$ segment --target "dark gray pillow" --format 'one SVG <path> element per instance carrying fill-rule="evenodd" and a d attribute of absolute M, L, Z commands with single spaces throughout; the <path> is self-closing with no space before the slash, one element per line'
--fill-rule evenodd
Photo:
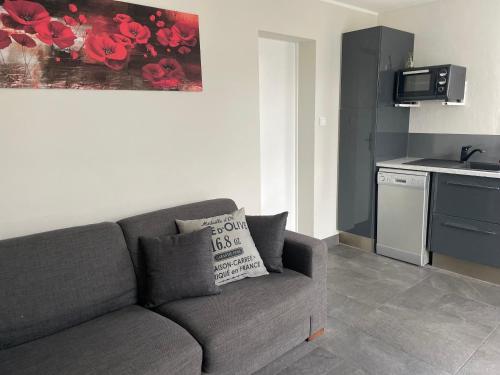
<path fill-rule="evenodd" d="M 285 236 L 285 231 L 288 212 L 283 212 L 283 213 L 271 216 L 246 216 L 246 220 L 252 237 L 266 268 L 270 272 L 283 272 L 283 265 L 282 258 Z"/>
<path fill-rule="evenodd" d="M 212 238 L 211 227 L 187 234 L 169 235 L 153 238 L 140 238 L 142 250 L 144 254 L 146 269 L 147 293 L 145 307 L 152 308 L 165 303 L 185 298 L 219 294 L 221 290 L 215 283 L 214 269 L 212 249 Z"/>

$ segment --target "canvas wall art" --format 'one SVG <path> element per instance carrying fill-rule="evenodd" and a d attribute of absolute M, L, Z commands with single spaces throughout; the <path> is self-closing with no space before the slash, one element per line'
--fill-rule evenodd
<path fill-rule="evenodd" d="M 40 0 L 36 1 L 18 0 L 4 0 L 0 8 L 0 88 L 44 88 L 197 91 L 202 91 L 202 79 L 199 26 L 197 15 L 109 0 Z"/>

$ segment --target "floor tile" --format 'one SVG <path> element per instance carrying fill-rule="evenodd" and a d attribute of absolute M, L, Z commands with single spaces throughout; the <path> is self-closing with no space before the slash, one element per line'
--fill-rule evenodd
<path fill-rule="evenodd" d="M 343 362 L 341 358 L 334 354 L 322 348 L 317 348 L 280 372 L 279 375 L 326 375 Z"/>
<path fill-rule="evenodd" d="M 484 346 L 495 348 L 500 351 L 500 324 L 495 331 L 491 334 L 485 343 Z"/>
<path fill-rule="evenodd" d="M 500 374 L 500 352 L 494 349 L 489 347 L 485 347 L 480 349 L 474 354 L 470 360 L 458 373 L 458 375 L 496 375 Z"/>
<path fill-rule="evenodd" d="M 299 360 L 313 351 L 319 347 L 311 342 L 304 342 L 295 348 L 281 356 L 281 357 L 275 360 L 262 369 L 258 371 L 252 375 L 275 375 L 279 373 L 292 364 Z"/>
<path fill-rule="evenodd" d="M 376 308 L 375 306 L 366 304 L 349 297 L 345 296 L 334 291 L 328 290 L 328 315 L 338 319 L 353 326 L 357 326 L 362 321 Z"/>
<path fill-rule="evenodd" d="M 348 265 L 351 269 L 359 271 L 378 279 L 388 280 L 408 286 L 413 285 L 426 277 L 430 274 L 430 270 L 428 268 L 420 267 L 403 262 L 395 261 L 393 259 L 371 253 L 364 252 L 360 255 L 352 259 L 348 259 L 343 263 Z"/>
<path fill-rule="evenodd" d="M 375 311 L 361 323 L 363 330 L 373 336 L 435 367 L 453 374 L 458 371 L 478 348 L 489 333 L 485 332 L 481 338 L 475 330 L 467 326 L 463 327 L 461 322 L 441 314 L 432 314 L 394 306 L 384 306 Z"/>
<path fill-rule="evenodd" d="M 368 373 L 358 368 L 353 367 L 350 365 L 345 361 L 343 361 L 328 372 L 327 375 L 368 375 Z"/>
<path fill-rule="evenodd" d="M 363 254 L 363 251 L 355 248 L 340 244 L 329 250 L 329 254 L 330 254 L 350 259 L 354 258 Z"/>
<path fill-rule="evenodd" d="M 327 334 L 324 338 L 318 341 L 318 345 L 322 346 L 337 355 L 346 360 L 347 364 L 360 368 L 368 374 L 379 375 L 445 375 L 447 372 L 439 370 L 426 363 L 383 341 L 333 318 L 329 318 Z"/>
<path fill-rule="evenodd" d="M 498 327 L 465 365 L 458 374 L 461 375 L 496 375 L 500 374 L 500 327 Z"/>
<path fill-rule="evenodd" d="M 491 332 L 500 322 L 500 308 L 481 302 L 469 299 L 458 294 L 448 292 L 445 290 L 439 289 L 424 280 L 391 299 L 385 305 L 397 307 L 421 313 L 422 317 L 417 315 L 417 319 L 423 320 L 424 316 L 430 323 L 435 322 L 444 327 L 448 323 L 452 324 L 453 331 L 457 329 L 457 325 L 470 328 L 480 337 L 483 338 Z"/>
<path fill-rule="evenodd" d="M 470 278 L 445 272 L 434 272 L 425 282 L 441 290 L 460 295 L 466 298 L 500 307 L 500 286 L 484 282 Z"/>
<path fill-rule="evenodd" d="M 347 267 L 337 267 L 329 269 L 328 282 L 328 290 L 341 294 L 363 303 L 370 305 L 377 305 L 382 304 L 397 294 L 407 289 L 409 286 L 369 275 L 359 270 L 353 270 Z"/>

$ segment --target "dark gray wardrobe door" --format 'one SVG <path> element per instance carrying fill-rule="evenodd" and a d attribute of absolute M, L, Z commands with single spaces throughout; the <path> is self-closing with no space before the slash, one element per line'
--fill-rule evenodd
<path fill-rule="evenodd" d="M 340 130 L 342 137 L 339 147 L 339 177 L 339 198 L 338 221 L 340 230 L 363 236 L 371 236 L 373 231 L 372 225 L 374 189 L 373 180 L 374 176 L 373 145 L 373 125 L 375 121 L 375 108 L 371 109 L 340 109 Z"/>
<path fill-rule="evenodd" d="M 409 113 L 408 109 L 395 108 L 393 97 L 394 80 L 396 71 L 404 67 L 404 63 L 413 47 L 414 35 L 385 27 L 376 27 L 343 34 L 342 48 L 341 99 L 340 109 L 338 218 L 338 230 L 375 239 L 376 183 L 375 162 L 406 156 Z"/>
<path fill-rule="evenodd" d="M 377 90 L 380 32 L 378 28 L 373 28 L 355 32 L 347 33 L 343 34 L 342 47 L 342 60 L 341 73 L 342 77 L 341 86 L 341 108 L 367 108 L 376 106 Z"/>

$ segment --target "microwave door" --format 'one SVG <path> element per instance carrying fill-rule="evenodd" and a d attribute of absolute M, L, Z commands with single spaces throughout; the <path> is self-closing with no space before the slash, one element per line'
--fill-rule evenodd
<path fill-rule="evenodd" d="M 406 101 L 417 100 L 421 100 L 433 97 L 435 93 L 436 79 L 435 75 L 428 69 L 423 70 L 407 71 L 402 73 L 402 84 L 399 88 L 399 97 Z"/>

